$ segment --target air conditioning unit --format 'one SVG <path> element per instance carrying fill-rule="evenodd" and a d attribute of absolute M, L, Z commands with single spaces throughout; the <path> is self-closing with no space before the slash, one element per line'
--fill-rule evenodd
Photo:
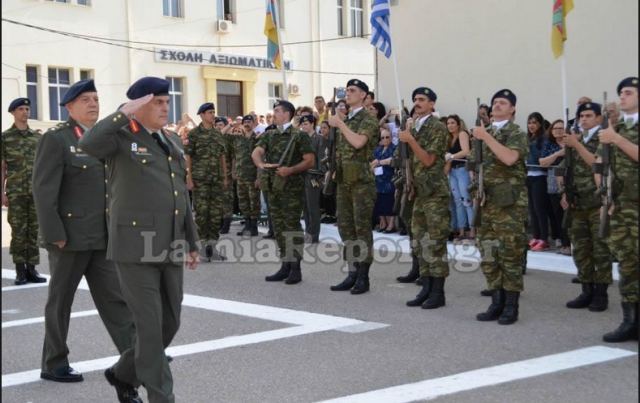
<path fill-rule="evenodd" d="M 289 92 L 289 95 L 296 96 L 300 94 L 300 90 L 298 85 L 296 84 L 289 84 L 288 88 Z"/>
<path fill-rule="evenodd" d="M 232 31 L 232 21 L 228 20 L 218 20 L 216 23 L 216 31 L 219 33 L 228 33 Z"/>

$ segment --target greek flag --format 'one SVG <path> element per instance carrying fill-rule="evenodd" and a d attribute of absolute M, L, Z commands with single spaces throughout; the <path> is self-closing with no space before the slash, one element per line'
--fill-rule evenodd
<path fill-rule="evenodd" d="M 373 0 L 370 21 L 372 34 L 370 43 L 381 51 L 388 58 L 390 57 L 392 52 L 390 28 L 389 22 L 390 8 L 389 0 Z"/>

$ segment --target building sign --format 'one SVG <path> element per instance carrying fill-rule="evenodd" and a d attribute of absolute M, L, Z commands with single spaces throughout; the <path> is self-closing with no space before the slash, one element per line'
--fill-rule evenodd
<path fill-rule="evenodd" d="M 194 50 L 180 50 L 155 48 L 155 61 L 161 62 L 206 65 L 229 66 L 241 68 L 257 69 L 276 70 L 275 64 L 265 58 L 252 56 L 236 55 Z M 291 61 L 284 60 L 285 70 L 291 70 Z"/>

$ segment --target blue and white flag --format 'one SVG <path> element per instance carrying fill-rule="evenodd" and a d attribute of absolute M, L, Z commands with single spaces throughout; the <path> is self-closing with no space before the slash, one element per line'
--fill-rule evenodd
<path fill-rule="evenodd" d="M 388 58 L 390 57 L 392 52 L 390 28 L 389 22 L 390 10 L 389 0 L 373 0 L 370 20 L 371 26 L 371 44 L 376 47 Z"/>

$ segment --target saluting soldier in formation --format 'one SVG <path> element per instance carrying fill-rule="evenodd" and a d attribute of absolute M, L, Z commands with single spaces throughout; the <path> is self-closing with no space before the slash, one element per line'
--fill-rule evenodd
<path fill-rule="evenodd" d="M 10 103 L 8 110 L 14 117 L 14 123 L 9 129 L 2 133 L 2 147 L 1 151 L 2 167 L 2 205 L 8 207 L 7 218 L 11 228 L 10 252 L 15 266 L 16 272 L 15 285 L 22 285 L 28 282 L 39 283 L 46 282 L 45 278 L 40 277 L 34 266 L 39 264 L 38 233 L 38 223 L 32 193 L 32 172 L 34 158 L 40 135 L 28 127 L 28 120 L 30 112 L 30 101 L 26 98 L 17 98 Z"/>
<path fill-rule="evenodd" d="M 169 108 L 169 81 L 156 77 L 144 77 L 132 84 L 126 95 L 131 100 L 114 113 L 101 120 L 83 136 L 79 145 L 86 153 L 105 160 L 109 171 L 109 193 L 117 197 L 110 198 L 109 210 L 110 216 L 107 258 L 115 262 L 124 298 L 133 315 L 136 330 L 135 345 L 123 352 L 115 365 L 105 371 L 105 377 L 116 389 L 120 401 L 133 401 L 127 395 L 130 390 L 142 384 L 146 388 L 150 402 L 175 402 L 172 376 L 164 350 L 170 344 L 179 328 L 183 290 L 183 265 L 195 270 L 198 260 L 197 233 L 191 210 L 186 182 L 186 165 L 181 143 L 175 135 L 167 135 L 162 128 L 166 125 Z"/>
<path fill-rule="evenodd" d="M 296 109 L 290 102 L 281 100 L 274 104 L 273 113 L 273 121 L 277 127 L 266 130 L 259 138 L 251 157 L 255 165 L 263 171 L 260 182 L 267 197 L 276 240 L 282 262 L 279 270 L 275 274 L 265 277 L 266 281 L 280 281 L 285 280 L 285 284 L 295 284 L 301 281 L 301 264 L 304 240 L 300 220 L 304 199 L 304 172 L 314 165 L 314 156 L 308 136 L 293 127 L 291 122 Z"/>
<path fill-rule="evenodd" d="M 199 125 L 188 133 L 189 142 L 185 149 L 187 168 L 187 182 L 193 190 L 195 209 L 195 220 L 204 249 L 202 255 L 208 260 L 222 260 L 226 258 L 216 250 L 215 246 L 219 238 L 220 222 L 223 216 L 222 206 L 224 201 L 222 190 L 227 189 L 230 185 L 227 176 L 227 169 L 224 146 L 219 140 L 222 135 L 214 126 L 215 112 L 215 107 L 213 103 L 203 103 L 197 111 L 202 121 Z"/>
<path fill-rule="evenodd" d="M 485 202 L 482 208 L 482 219 L 477 235 L 481 261 L 481 267 L 492 295 L 492 301 L 486 312 L 477 315 L 478 321 L 491 321 L 498 320 L 499 324 L 507 325 L 516 322 L 518 318 L 519 296 L 523 288 L 523 270 L 526 263 L 527 236 L 526 232 L 527 198 L 525 183 L 526 172 L 524 166 L 528 152 L 527 136 L 518 125 L 512 122 L 516 109 L 516 95 L 507 88 L 497 92 L 492 98 L 492 125 L 488 130 L 481 126 L 474 128 L 472 133 L 474 138 L 481 140 L 484 169 Z M 469 159 L 474 162 L 474 155 Z"/>
<path fill-rule="evenodd" d="M 622 115 L 622 119 L 613 126 L 601 131 L 599 135 L 601 153 L 603 144 L 611 144 L 612 148 L 611 166 L 614 179 L 613 210 L 611 217 L 608 241 L 610 250 L 619 262 L 619 287 L 622 299 L 623 320 L 617 329 L 603 336 L 604 342 L 621 342 L 638 338 L 639 272 L 639 250 L 638 227 L 639 199 L 638 167 L 639 155 L 638 94 L 638 77 L 629 77 L 622 80 L 617 87 Z"/>
<path fill-rule="evenodd" d="M 566 303 L 566 307 L 574 309 L 587 308 L 591 311 L 596 312 L 607 310 L 608 302 L 607 288 L 612 281 L 612 258 L 605 239 L 600 238 L 598 234 L 599 222 L 600 200 L 596 193 L 596 188 L 593 177 L 592 166 L 596 160 L 596 151 L 599 145 L 598 134 L 601 128 L 601 105 L 593 102 L 588 102 L 578 105 L 577 116 L 582 133 L 579 139 L 574 133 L 565 136 L 565 143 L 568 148 L 564 151 L 573 153 L 573 187 L 572 191 L 575 196 L 574 205 L 569 206 L 565 192 L 562 196 L 561 204 L 565 209 L 570 208 L 570 226 L 569 230 L 570 238 L 574 246 L 572 257 L 578 270 L 578 277 L 581 283 L 582 291 L 578 297 Z"/>
<path fill-rule="evenodd" d="M 349 267 L 347 277 L 339 284 L 331 287 L 331 291 L 349 291 L 356 296 L 370 290 L 369 271 L 373 258 L 373 239 L 371 220 L 376 193 L 374 176 L 369 166 L 379 134 L 379 123 L 362 105 L 369 91 L 367 84 L 358 79 L 352 79 L 347 82 L 346 95 L 346 102 L 351 109 L 346 117 L 336 108 L 336 114 L 328 118 L 329 125 L 337 128 L 336 137 L 336 154 L 337 212 L 339 233 L 344 244 L 343 257 Z"/>
<path fill-rule="evenodd" d="M 449 271 L 447 253 L 447 241 L 449 230 L 449 192 L 448 181 L 444 172 L 444 156 L 448 148 L 449 136 L 445 126 L 436 118 L 432 116 L 437 98 L 436 92 L 426 87 L 419 87 L 414 90 L 412 96 L 416 115 L 415 122 L 411 119 L 406 123 L 410 129 L 399 133 L 399 140 L 408 144 L 412 151 L 412 165 L 416 198 L 413 206 L 411 231 L 414 236 L 412 247 L 414 255 L 418 257 L 420 274 L 422 278 L 422 289 L 414 299 L 407 302 L 407 306 L 420 306 L 424 309 L 434 309 L 445 305 L 444 283 Z"/>
<path fill-rule="evenodd" d="M 257 175 L 257 169 L 251 157 L 252 153 L 257 141 L 257 136 L 254 130 L 256 123 L 253 115 L 247 115 L 243 117 L 243 135 L 233 136 L 233 172 L 235 176 L 237 195 L 240 210 L 244 217 L 245 223 L 244 228 L 236 235 L 243 235 L 258 236 L 258 231 L 257 227 L 260 214 L 260 190 L 258 186 Z"/>
<path fill-rule="evenodd" d="M 321 162 L 324 158 L 326 153 L 326 142 L 323 136 L 317 133 L 315 129 L 315 119 L 313 115 L 302 115 L 300 118 L 300 129 L 309 136 L 310 143 L 314 153 L 315 162 L 313 168 L 308 170 L 305 175 L 305 200 L 304 209 L 305 231 L 307 239 L 309 243 L 318 243 L 321 226 L 321 216 L 320 203 L 324 173 Z"/>
<path fill-rule="evenodd" d="M 60 105 L 66 107 L 69 113 L 69 119 L 46 132 L 41 139 L 37 150 L 33 174 L 33 192 L 40 225 L 41 238 L 49 256 L 51 278 L 45 310 L 45 333 L 41 369 L 41 378 L 59 382 L 78 382 L 83 380 L 83 375 L 69 366 L 67 339 L 72 303 L 79 283 L 85 275 L 95 305 L 115 345 L 120 353 L 132 347 L 135 331 L 132 315 L 123 298 L 118 277 L 113 262 L 106 260 L 107 238 L 107 181 L 103 162 L 85 153 L 78 143 L 86 131 L 94 125 L 99 115 L 99 99 L 93 80 L 83 80 L 72 85 L 66 93 Z M 132 400 L 138 396 L 134 387 L 128 391 Z"/>

